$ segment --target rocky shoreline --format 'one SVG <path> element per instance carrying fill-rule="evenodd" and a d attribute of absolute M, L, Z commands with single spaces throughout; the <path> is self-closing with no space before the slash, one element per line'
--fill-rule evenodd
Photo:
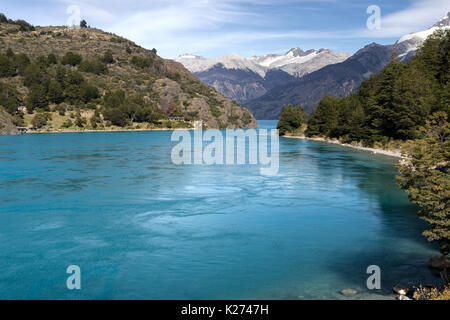
<path fill-rule="evenodd" d="M 161 131 L 168 131 L 189 130 L 194 130 L 194 128 L 189 127 L 191 128 L 166 128 L 138 129 L 122 129 L 100 130 L 93 130 L 89 129 L 83 130 L 64 130 L 42 131 L 29 131 L 24 134 L 45 134 L 66 133 L 85 133 L 106 132 L 140 132 Z"/>
<path fill-rule="evenodd" d="M 324 138 L 311 138 L 304 136 L 284 136 L 284 138 L 299 139 L 301 139 L 321 142 L 333 144 L 351 148 L 364 151 L 370 152 L 374 154 L 379 154 L 400 158 L 405 158 L 405 157 L 400 150 L 386 150 L 382 149 L 365 147 L 346 143 L 343 143 L 337 140 L 335 140 Z"/>

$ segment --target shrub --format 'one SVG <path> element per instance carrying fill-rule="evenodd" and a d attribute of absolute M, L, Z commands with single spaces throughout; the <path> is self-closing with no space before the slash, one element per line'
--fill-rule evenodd
<path fill-rule="evenodd" d="M 20 27 L 20 31 L 24 32 L 27 31 L 35 31 L 35 30 L 34 26 L 33 26 L 27 22 L 23 20 L 18 20 L 14 21 L 14 24 L 19 26 Z"/>
<path fill-rule="evenodd" d="M 69 119 L 67 119 L 61 126 L 61 128 L 67 128 L 72 127 L 73 124 L 71 120 Z"/>
<path fill-rule="evenodd" d="M 107 50 L 104 54 L 102 58 L 101 59 L 102 62 L 107 64 L 111 64 L 114 63 L 114 60 L 111 50 Z"/>
<path fill-rule="evenodd" d="M 123 127 L 127 126 L 129 123 L 128 115 L 119 108 L 111 108 L 104 111 L 104 119 L 109 121 L 113 124 L 118 126 Z"/>
<path fill-rule="evenodd" d="M 56 55 L 52 53 L 50 53 L 47 58 L 47 64 L 49 65 L 53 65 L 58 63 Z"/>
<path fill-rule="evenodd" d="M 79 65 L 82 61 L 83 60 L 81 55 L 68 51 L 63 57 L 61 61 L 63 65 L 69 65 L 74 66 Z"/>
<path fill-rule="evenodd" d="M 97 60 L 83 60 L 80 64 L 78 70 L 82 71 L 83 72 L 91 73 L 99 75 L 102 74 L 106 74 L 108 71 L 106 64 L 104 62 Z"/>
<path fill-rule="evenodd" d="M 47 124 L 48 117 L 45 114 L 41 113 L 37 113 L 33 118 L 31 122 L 32 126 L 36 129 L 40 129 L 41 128 Z"/>
<path fill-rule="evenodd" d="M 289 105 L 288 107 L 284 108 L 281 114 L 280 120 L 277 127 L 281 136 L 285 135 L 288 133 L 292 133 L 301 128 L 305 124 L 306 116 L 301 106 L 295 106 Z"/>
<path fill-rule="evenodd" d="M 131 63 L 135 66 L 142 69 L 149 67 L 151 63 L 150 59 L 143 58 L 138 56 L 133 56 L 131 60 Z"/>

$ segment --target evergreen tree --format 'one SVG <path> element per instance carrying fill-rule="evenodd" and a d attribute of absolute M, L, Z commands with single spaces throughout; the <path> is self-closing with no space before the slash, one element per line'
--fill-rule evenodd
<path fill-rule="evenodd" d="M 339 108 L 340 100 L 336 98 L 329 96 L 325 96 L 319 103 L 318 107 L 315 109 L 308 120 L 308 127 L 306 132 L 307 136 L 319 136 L 321 135 L 330 136 L 331 132 L 336 128 L 338 124 L 339 114 Z"/>
<path fill-rule="evenodd" d="M 290 105 L 283 109 L 277 128 L 281 136 L 288 134 L 294 134 L 296 130 L 301 130 L 306 122 L 306 114 L 305 114 L 302 106 L 294 106 Z"/>
<path fill-rule="evenodd" d="M 104 54 L 101 60 L 103 62 L 107 64 L 111 64 L 114 63 L 114 59 L 112 53 L 112 51 L 111 50 L 107 50 Z"/>
<path fill-rule="evenodd" d="M 79 65 L 82 61 L 82 57 L 81 55 L 68 51 L 63 57 L 61 63 L 64 65 L 69 65 L 74 66 Z"/>
<path fill-rule="evenodd" d="M 0 23 L 7 23 L 8 21 L 7 17 L 2 13 L 0 13 Z"/>
<path fill-rule="evenodd" d="M 27 100 L 28 106 L 27 106 L 30 111 L 35 109 L 38 108 L 42 109 L 46 111 L 49 111 L 48 106 L 48 102 L 45 94 L 45 90 L 42 86 L 37 84 L 33 84 L 30 89 L 29 95 Z"/>
<path fill-rule="evenodd" d="M 51 81 L 49 85 L 48 92 L 48 97 L 50 102 L 57 104 L 61 103 L 63 100 L 63 90 L 59 82 L 55 81 Z"/>
<path fill-rule="evenodd" d="M 58 63 L 56 55 L 52 53 L 50 53 L 47 57 L 47 64 L 49 65 L 53 65 Z"/>
<path fill-rule="evenodd" d="M 427 121 L 425 127 L 421 130 L 423 135 L 422 139 L 415 140 L 412 144 L 408 160 L 399 165 L 400 176 L 398 177 L 400 187 L 408 193 L 410 199 L 420 206 L 419 216 L 429 223 L 430 228 L 423 233 L 431 241 L 435 241 L 439 242 L 442 254 L 447 255 L 450 253 L 450 181 L 449 177 L 450 163 L 450 127 L 446 112 L 437 112 Z"/>
<path fill-rule="evenodd" d="M 13 62 L 8 56 L 4 55 L 0 55 L 0 77 L 10 77 L 15 75 L 15 67 Z"/>

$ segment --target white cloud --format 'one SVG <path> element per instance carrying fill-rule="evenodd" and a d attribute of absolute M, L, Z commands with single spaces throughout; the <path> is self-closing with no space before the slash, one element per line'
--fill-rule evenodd
<path fill-rule="evenodd" d="M 364 37 L 384 38 L 389 37 L 399 37 L 409 33 L 423 30 L 430 27 L 444 16 L 448 12 L 450 11 L 450 0 L 421 0 L 419 1 L 415 1 L 411 7 L 388 15 L 384 15 L 382 10 L 381 30 L 376 30 L 372 31 L 366 30 L 361 30 L 357 35 Z"/>
<path fill-rule="evenodd" d="M 153 0 L 149 1 L 131 0 L 126 2 L 117 0 L 58 0 L 63 3 L 79 5 L 88 21 L 93 20 L 110 31 L 126 37 L 147 48 L 156 48 L 163 56 L 172 58 L 183 53 L 221 52 L 224 54 L 231 53 L 232 48 L 242 47 L 242 51 L 248 50 L 248 47 L 281 40 L 291 43 L 298 43 L 305 40 L 324 39 L 324 47 L 329 47 L 329 43 L 361 38 L 393 38 L 428 27 L 441 18 L 450 8 L 449 0 L 415 0 L 409 8 L 393 13 L 384 15 L 382 6 L 382 29 L 373 31 L 365 29 L 347 30 L 303 30 L 289 29 L 276 23 L 277 15 L 269 10 L 252 10 L 248 8 L 266 9 L 275 3 L 271 0 Z M 309 4 L 317 2 L 336 2 L 336 0 L 309 1 L 305 0 L 285 0 L 278 5 L 285 11 L 289 11 L 289 6 L 301 3 Z"/>

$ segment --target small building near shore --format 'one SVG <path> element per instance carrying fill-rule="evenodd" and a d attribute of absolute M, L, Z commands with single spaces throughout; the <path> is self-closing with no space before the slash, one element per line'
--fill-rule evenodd
<path fill-rule="evenodd" d="M 18 109 L 16 110 L 26 113 L 27 111 L 27 107 L 25 106 L 20 106 L 16 108 Z"/>

